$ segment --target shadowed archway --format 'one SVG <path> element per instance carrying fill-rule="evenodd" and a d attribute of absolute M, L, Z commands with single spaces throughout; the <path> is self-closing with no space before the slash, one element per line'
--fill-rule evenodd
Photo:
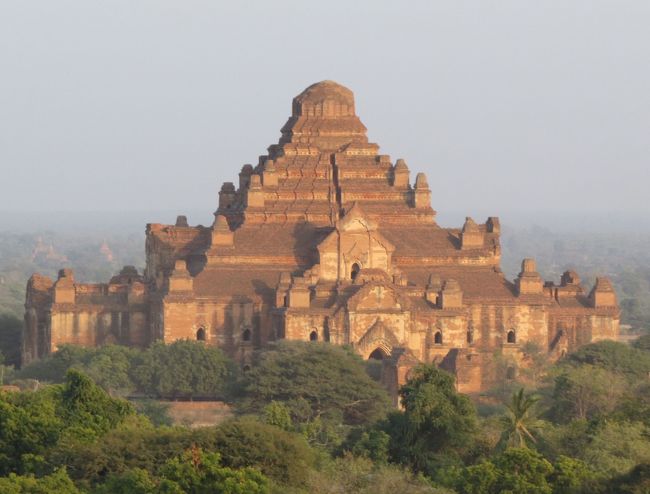
<path fill-rule="evenodd" d="M 384 360 L 387 356 L 387 355 L 383 349 L 379 347 L 372 351 L 368 357 L 369 361 L 370 359 L 380 361 Z"/>

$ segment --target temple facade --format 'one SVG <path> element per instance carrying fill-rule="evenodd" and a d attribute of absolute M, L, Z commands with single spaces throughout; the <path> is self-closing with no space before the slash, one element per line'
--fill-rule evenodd
<path fill-rule="evenodd" d="M 424 173 L 418 173 L 413 182 L 406 161 L 380 154 L 378 145 L 367 140 L 366 129 L 356 114 L 353 92 L 335 82 L 325 81 L 310 86 L 293 100 L 291 116 L 281 130 L 281 138 L 254 164 L 243 165 L 237 182 L 222 185 L 212 226 L 190 226 L 183 215 L 172 225 L 148 224 L 146 230 L 146 265 L 143 274 L 128 266 L 106 284 L 77 283 L 71 270 L 63 269 L 56 280 L 34 274 L 27 284 L 23 363 L 44 356 L 66 343 L 95 346 L 111 343 L 144 346 L 156 340 L 194 339 L 220 348 L 247 367 L 254 349 L 279 339 L 322 341 L 351 346 L 362 357 L 383 360 L 383 380 L 393 390 L 407 379 L 409 370 L 420 362 L 435 362 L 456 375 L 459 391 L 478 392 L 505 378 L 513 378 L 536 351 L 553 360 L 585 343 L 618 337 L 620 309 L 610 280 L 599 277 L 591 291 L 586 291 L 575 271 L 566 271 L 558 283 L 542 281 L 533 259 L 524 259 L 517 279 L 508 281 L 500 269 L 500 220 L 494 216 L 480 224 L 468 217 L 461 228 L 440 228 L 431 205 L 431 192 Z"/>

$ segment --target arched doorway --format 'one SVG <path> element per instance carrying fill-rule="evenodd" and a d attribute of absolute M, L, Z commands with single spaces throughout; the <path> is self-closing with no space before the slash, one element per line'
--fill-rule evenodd
<path fill-rule="evenodd" d="M 385 350 L 379 347 L 378 347 L 370 353 L 366 365 L 366 370 L 368 374 L 372 378 L 377 381 L 380 382 L 382 378 L 383 369 L 384 365 L 384 361 L 388 356 Z"/>
<path fill-rule="evenodd" d="M 310 341 L 317 341 L 318 339 L 318 334 L 315 330 L 310 333 L 309 338 Z"/>
<path fill-rule="evenodd" d="M 358 263 L 354 263 L 352 266 L 351 271 L 351 279 L 353 282 L 356 278 L 360 270 L 360 266 Z"/>
<path fill-rule="evenodd" d="M 250 342 L 251 340 L 251 330 L 249 329 L 245 329 L 242 334 L 242 340 L 245 342 Z"/>
<path fill-rule="evenodd" d="M 440 331 L 437 331 L 434 335 L 434 344 L 438 345 L 442 345 L 443 341 L 442 334 Z"/>
<path fill-rule="evenodd" d="M 514 330 L 510 330 L 507 334 L 507 343 L 512 343 L 512 344 L 516 343 L 516 334 Z"/>
<path fill-rule="evenodd" d="M 206 332 L 204 328 L 202 327 L 200 328 L 199 328 L 196 334 L 196 337 L 197 341 L 205 341 L 206 339 Z"/>

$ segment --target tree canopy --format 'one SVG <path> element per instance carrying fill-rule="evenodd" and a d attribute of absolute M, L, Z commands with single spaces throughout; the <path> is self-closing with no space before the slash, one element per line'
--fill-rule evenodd
<path fill-rule="evenodd" d="M 295 422 L 306 422 L 319 418 L 326 420 L 341 421 L 346 424 L 358 424 L 369 423 L 383 417 L 390 407 L 388 394 L 377 382 L 370 378 L 360 357 L 347 349 L 327 343 L 311 342 L 287 342 L 275 343 L 257 354 L 252 370 L 244 375 L 240 388 L 240 397 L 243 409 L 260 413 L 267 404 L 273 401 L 284 404 L 288 407 Z"/>
<path fill-rule="evenodd" d="M 15 376 L 20 379 L 37 379 L 42 381 L 58 383 L 63 382 L 68 369 L 78 369 L 90 377 L 99 385 L 112 394 L 127 395 L 133 392 L 143 393 L 151 397 L 177 399 L 206 398 L 222 398 L 228 393 L 231 382 L 234 378 L 235 372 L 233 363 L 220 349 L 208 346 L 198 341 L 180 340 L 170 344 L 157 343 L 144 350 L 140 350 L 117 345 L 110 345 L 98 348 L 84 348 L 72 345 L 64 345 L 56 352 L 46 358 L 28 365 Z"/>
<path fill-rule="evenodd" d="M 180 398 L 213 397 L 222 397 L 227 393 L 229 381 L 234 372 L 231 362 L 220 349 L 207 346 L 203 343 L 186 340 L 179 340 L 169 344 L 159 342 L 154 344 L 146 351 L 139 355 L 134 364 L 131 372 L 135 383 L 138 389 L 151 396 L 163 397 L 176 399 Z"/>
<path fill-rule="evenodd" d="M 646 493 L 650 460 L 650 384 L 643 372 L 646 349 L 610 343 L 593 344 L 563 359 L 528 382 L 530 393 L 513 383 L 514 394 L 504 398 L 504 390 L 477 398 L 490 400 L 490 407 L 476 410 L 470 398 L 457 392 L 455 378 L 432 364 L 414 367 L 400 391 L 402 410 L 390 410 L 387 394 L 366 372 L 364 362 L 350 350 L 321 343 L 282 342 L 256 352 L 250 371 L 238 376 L 228 358 L 201 343 L 186 341 L 167 346 L 157 345 L 144 351 L 111 346 L 93 350 L 67 346 L 46 359 L 23 370 L 61 384 L 42 384 L 35 391 L 0 392 L 0 492 L 39 494 L 90 494 L 125 493 L 144 494 L 218 492 L 230 493 L 253 492 L 329 494 L 333 492 L 388 493 L 405 491 L 416 493 L 529 494 Z M 211 427 L 168 427 L 161 411 L 166 405 L 153 399 L 157 397 L 237 397 L 232 406 L 237 417 Z M 149 394 L 145 407 L 159 419 L 150 422 L 129 403 L 114 396 L 131 391 Z"/>
<path fill-rule="evenodd" d="M 391 449 L 392 456 L 396 459 L 406 460 L 418 471 L 433 473 L 440 463 L 457 461 L 472 448 L 477 427 L 477 418 L 475 409 L 468 397 L 456 392 L 454 377 L 432 364 L 419 366 L 413 369 L 411 378 L 400 390 L 401 402 L 404 409 L 404 413 L 392 414 L 388 429 L 393 439 Z"/>

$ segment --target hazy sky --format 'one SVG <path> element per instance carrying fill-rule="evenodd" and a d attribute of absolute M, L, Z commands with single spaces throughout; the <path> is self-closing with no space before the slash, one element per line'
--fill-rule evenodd
<path fill-rule="evenodd" d="M 356 92 L 357 112 L 383 153 L 406 160 L 413 172 L 427 172 L 434 209 L 502 214 L 509 211 L 606 211 L 650 213 L 650 1 L 634 1 L 404 1 L 187 1 L 0 0 L 0 211 L 5 211 L 214 210 L 221 181 L 234 181 L 242 164 L 255 161 L 277 137 L 291 110 L 291 98 L 312 82 L 332 78 Z"/>

